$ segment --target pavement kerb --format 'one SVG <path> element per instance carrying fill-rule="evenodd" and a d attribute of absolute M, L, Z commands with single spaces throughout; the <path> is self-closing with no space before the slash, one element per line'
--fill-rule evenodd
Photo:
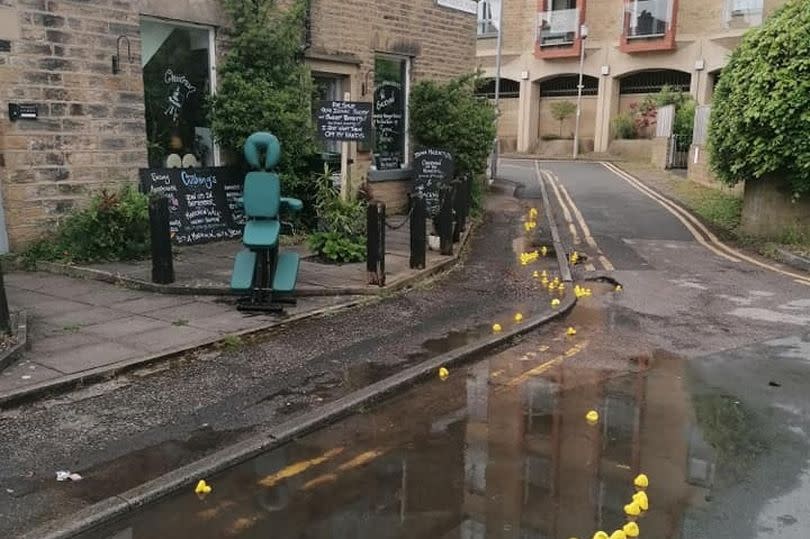
<path fill-rule="evenodd" d="M 118 495 L 108 498 L 66 517 L 46 524 L 24 535 L 20 539 L 66 539 L 104 525 L 158 499 L 184 488 L 188 488 L 200 478 L 208 478 L 226 469 L 246 461 L 264 452 L 307 434 L 348 415 L 359 407 L 374 403 L 395 392 L 400 391 L 430 376 L 435 376 L 438 368 L 454 366 L 507 343 L 514 339 L 566 314 L 575 306 L 577 301 L 575 297 L 567 297 L 557 310 L 527 320 L 505 331 L 425 361 L 325 405 L 318 409 L 270 428 L 258 434 Z"/>
<path fill-rule="evenodd" d="M 46 394 L 54 394 L 67 391 L 73 388 L 102 381 L 131 370 L 180 355 L 216 345 L 230 337 L 244 337 L 307 319 L 330 314 L 378 300 L 377 296 L 357 299 L 272 321 L 257 327 L 233 332 L 197 342 L 192 345 L 183 345 L 151 355 L 126 360 L 70 375 L 54 380 L 50 380 L 11 391 L 0 393 L 0 409 L 6 408 L 39 398 Z"/>
<path fill-rule="evenodd" d="M 555 251 L 562 280 L 569 283 L 573 281 L 571 270 L 564 249 L 559 232 L 550 203 L 545 180 L 535 160 L 535 168 L 538 180 L 540 185 L 543 203 L 543 210 L 552 236 L 552 240 Z"/>
<path fill-rule="evenodd" d="M 786 249 L 777 246 L 776 251 L 777 257 L 780 262 L 796 269 L 810 273 L 810 258 L 794 254 Z"/>
<path fill-rule="evenodd" d="M 228 286 L 191 286 L 170 284 L 166 285 L 158 284 L 117 273 L 87 267 L 41 261 L 37 263 L 37 270 L 65 276 L 99 281 L 141 291 L 171 295 L 193 295 L 226 296 L 234 295 Z M 296 287 L 295 297 L 314 297 L 352 295 L 376 296 L 389 294 L 409 287 L 418 282 L 445 271 L 458 262 L 462 253 L 479 222 L 472 220 L 464 233 L 453 255 L 412 275 L 397 279 L 382 287 L 356 287 L 334 288 Z"/>

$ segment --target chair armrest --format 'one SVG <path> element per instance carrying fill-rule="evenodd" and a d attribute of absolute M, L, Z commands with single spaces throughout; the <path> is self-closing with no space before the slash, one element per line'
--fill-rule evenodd
<path fill-rule="evenodd" d="M 293 198 L 283 197 L 281 199 L 281 207 L 282 211 L 287 210 L 293 212 L 300 212 L 303 208 L 303 204 L 301 200 Z"/>

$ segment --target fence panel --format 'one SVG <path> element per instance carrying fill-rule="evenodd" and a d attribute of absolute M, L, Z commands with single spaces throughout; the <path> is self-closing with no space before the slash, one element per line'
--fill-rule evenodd
<path fill-rule="evenodd" d="M 693 144 L 703 146 L 707 143 L 708 133 L 708 128 L 710 119 L 711 107 L 710 105 L 703 105 L 696 108 L 693 133 Z"/>
<path fill-rule="evenodd" d="M 674 105 L 668 105 L 658 109 L 656 119 L 656 137 L 668 137 L 672 135 L 674 122 L 675 109 Z"/>

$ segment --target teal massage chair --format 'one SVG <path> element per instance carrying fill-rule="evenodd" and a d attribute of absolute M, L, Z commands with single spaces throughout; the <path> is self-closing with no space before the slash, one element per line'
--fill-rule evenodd
<path fill-rule="evenodd" d="M 269 312 L 282 313 L 284 304 L 295 304 L 294 294 L 300 262 L 299 255 L 294 252 L 279 252 L 279 237 L 281 229 L 280 214 L 284 212 L 300 212 L 304 207 L 299 199 L 281 197 L 280 177 L 273 171 L 281 157 L 281 145 L 273 134 L 259 132 L 249 136 L 244 147 L 244 155 L 247 163 L 253 170 L 245 176 L 242 201 L 246 221 L 242 241 L 245 248 L 236 255 L 231 282 L 232 292 L 245 296 L 238 301 L 239 311 Z"/>

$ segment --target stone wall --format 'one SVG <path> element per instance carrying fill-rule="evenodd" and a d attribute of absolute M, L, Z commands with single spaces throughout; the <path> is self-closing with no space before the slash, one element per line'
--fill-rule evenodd
<path fill-rule="evenodd" d="M 792 192 L 784 178 L 777 176 L 769 176 L 757 181 L 745 182 L 742 216 L 742 232 L 756 236 L 779 240 L 787 234 L 799 234 L 810 235 L 810 199 L 804 198 L 795 201 L 791 199 Z"/>

